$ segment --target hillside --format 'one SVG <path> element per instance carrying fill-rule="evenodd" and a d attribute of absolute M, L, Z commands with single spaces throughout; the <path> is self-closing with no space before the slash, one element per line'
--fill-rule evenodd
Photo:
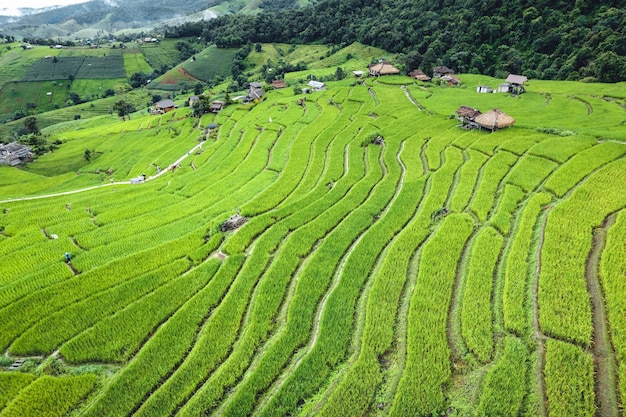
<path fill-rule="evenodd" d="M 623 254 L 626 237 L 626 183 L 625 84 L 593 84 L 531 80 L 522 96 L 476 93 L 476 85 L 498 86 L 499 78 L 465 74 L 460 87 L 418 83 L 404 76 L 329 81 L 326 90 L 302 96 L 291 88 L 269 91 L 259 104 L 234 104 L 198 120 L 184 106 L 160 116 L 134 114 L 125 122 L 109 115 L 46 129 L 49 139 L 62 141 L 60 148 L 21 170 L 2 167 L 0 177 L 0 348 L 8 353 L 0 359 L 0 416 L 37 416 L 42 406 L 49 415 L 114 416 L 208 415 L 375 416 L 477 415 L 568 416 L 617 415 L 626 397 L 626 339 Z M 452 115 L 461 104 L 487 111 L 496 107 L 516 119 L 514 126 L 493 132 L 461 129 Z M 225 221 L 237 212 L 249 220 L 236 230 L 221 230 Z M 144 184 L 127 182 L 143 173 L 149 178 Z M 7 368 L 21 358 L 14 372 Z"/>
<path fill-rule="evenodd" d="M 399 0 L 362 1 L 358 0 L 325 0 L 307 9 L 283 11 L 252 16 L 225 16 L 206 22 L 189 23 L 169 30 L 169 35 L 200 36 L 223 47 L 236 47 L 249 42 L 319 43 L 342 45 L 358 42 L 402 54 L 408 71 L 421 66 L 428 74 L 433 66 L 442 64 L 462 73 L 478 73 L 501 77 L 509 73 L 523 73 L 531 78 L 612 82 L 626 80 L 626 35 L 623 30 L 626 25 L 626 2 L 622 0 L 595 2 L 590 1 L 560 2 L 515 0 L 492 2 L 473 0 L 407 2 Z"/>

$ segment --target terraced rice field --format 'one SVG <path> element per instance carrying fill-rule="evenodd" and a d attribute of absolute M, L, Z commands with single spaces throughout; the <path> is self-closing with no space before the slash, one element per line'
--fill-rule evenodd
<path fill-rule="evenodd" d="M 182 108 L 162 116 L 135 117 L 129 121 L 52 133 L 68 143 L 36 164 L 77 164 L 86 175 L 69 172 L 43 179 L 44 168 L 21 172 L 27 181 L 17 182 L 0 169 L 0 350 L 0 417 L 49 415 L 132 416 L 364 416 L 499 415 L 514 416 L 620 416 L 626 396 L 626 291 L 624 287 L 626 227 L 626 133 L 619 126 L 626 114 L 619 104 L 600 100 L 619 120 L 596 114 L 577 130 L 577 119 L 587 113 L 577 100 L 557 97 L 582 112 L 555 127 L 572 131 L 570 136 L 548 135 L 534 129 L 550 127 L 550 109 L 529 117 L 518 126 L 493 133 L 460 130 L 449 116 L 460 99 L 471 100 L 474 94 L 457 89 L 386 84 L 370 79 L 360 86 L 348 80 L 330 84 L 328 90 L 307 96 L 305 108 L 290 91 L 276 90 L 254 107 L 231 105 L 216 116 L 206 114 L 199 124 Z M 165 168 L 186 155 L 176 170 L 137 185 L 119 183 L 141 173 L 157 175 L 156 165 Z M 538 97 L 531 92 L 520 99 L 493 96 L 510 115 Z M 236 212 L 249 219 L 239 230 L 223 232 L 219 226 Z M 186 153 L 207 137 L 198 125 L 219 124 L 217 135 L 202 142 L 198 151 Z M 95 185 L 91 190 L 43 198 L 16 200 Z M 85 146 L 103 152 L 89 164 L 80 161 Z M 603 127 L 607 122 L 607 136 L 586 135 Z M 21 357 L 25 362 L 11 372 L 7 368 Z M 370 141 L 380 134 L 382 146 Z"/>

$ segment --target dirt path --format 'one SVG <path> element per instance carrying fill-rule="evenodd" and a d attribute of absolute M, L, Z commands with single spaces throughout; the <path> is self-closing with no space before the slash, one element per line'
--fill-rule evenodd
<path fill-rule="evenodd" d="M 539 235 L 539 239 L 536 252 L 536 265 L 532 293 L 533 327 L 533 336 L 537 344 L 537 368 L 535 374 L 538 398 L 538 410 L 541 417 L 547 417 L 546 402 L 547 401 L 544 381 L 544 375 L 543 371 L 545 366 L 545 342 L 546 338 L 541 331 L 539 324 L 538 295 L 538 286 L 541 267 L 541 254 L 543 246 L 548 215 L 551 208 L 550 206 L 543 215 Z"/>
<path fill-rule="evenodd" d="M 40 199 L 75 194 L 105 187 L 120 185 L 130 185 L 131 181 L 122 181 L 118 182 L 114 182 L 68 191 L 43 195 L 8 199 L 4 200 L 0 200 L 0 204 L 20 201 L 24 201 Z M 170 167 L 177 166 L 185 159 L 204 144 L 200 143 L 195 146 L 173 163 L 168 166 Z M 146 178 L 145 182 L 153 180 L 169 172 L 169 169 L 163 169 L 160 173 Z"/>
<path fill-rule="evenodd" d="M 380 103 L 374 90 L 370 87 L 368 90 L 368 91 L 370 95 L 374 101 L 376 107 L 378 107 Z"/>
<path fill-rule="evenodd" d="M 616 213 L 608 216 L 600 227 L 593 230 L 592 246 L 587 259 L 585 275 L 587 283 L 587 288 L 590 295 L 593 318 L 593 340 L 592 347 L 595 375 L 596 416 L 609 417 L 618 417 L 619 413 L 617 393 L 616 372 L 617 366 L 609 334 L 609 325 L 607 321 L 605 305 L 600 280 L 599 267 L 600 259 L 606 243 L 606 230 L 614 224 L 616 219 Z"/>
<path fill-rule="evenodd" d="M 419 111 L 423 111 L 426 109 L 416 101 L 410 94 L 407 88 L 403 85 L 401 88 L 403 89 L 406 96 L 412 104 L 416 106 L 417 107 Z"/>

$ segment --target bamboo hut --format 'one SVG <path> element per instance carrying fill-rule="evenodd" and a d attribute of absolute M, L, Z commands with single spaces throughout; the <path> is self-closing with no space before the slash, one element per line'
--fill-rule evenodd
<path fill-rule="evenodd" d="M 480 127 L 493 131 L 497 129 L 506 127 L 511 126 L 515 122 L 514 118 L 506 114 L 498 109 L 494 109 L 486 113 L 476 116 L 474 120 Z"/>

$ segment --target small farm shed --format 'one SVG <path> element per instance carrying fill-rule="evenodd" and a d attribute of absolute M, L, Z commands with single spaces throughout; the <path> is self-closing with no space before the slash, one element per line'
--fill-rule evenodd
<path fill-rule="evenodd" d="M 226 102 L 224 101 L 214 100 L 209 107 L 209 111 L 213 113 L 219 113 L 225 106 L 226 108 Z"/>
<path fill-rule="evenodd" d="M 518 95 L 525 92 L 524 84 L 528 80 L 526 76 L 513 74 L 509 74 L 505 82 L 509 85 L 508 92 Z"/>
<path fill-rule="evenodd" d="M 246 223 L 248 219 L 244 217 L 239 214 L 235 214 L 228 219 L 223 223 L 221 227 L 221 231 L 224 232 L 231 230 L 234 230 Z"/>
<path fill-rule="evenodd" d="M 451 69 L 445 66 L 438 66 L 433 68 L 433 78 L 440 78 L 448 75 L 452 76 L 456 73 Z"/>
<path fill-rule="evenodd" d="M 493 90 L 490 86 L 480 85 L 478 85 L 476 91 L 479 93 L 492 93 L 493 91 Z"/>
<path fill-rule="evenodd" d="M 401 72 L 389 62 L 383 60 L 379 63 L 373 65 L 369 67 L 369 75 L 378 77 L 384 75 L 395 75 Z"/>
<path fill-rule="evenodd" d="M 500 83 L 498 87 L 497 92 L 509 92 L 509 89 L 510 87 L 508 83 Z"/>
<path fill-rule="evenodd" d="M 500 128 L 504 128 L 513 125 L 515 121 L 513 117 L 510 116 L 498 109 L 494 109 L 486 113 L 476 116 L 474 120 L 481 128 L 487 129 L 493 131 Z"/>
<path fill-rule="evenodd" d="M 417 69 L 412 71 L 408 74 L 411 78 L 418 79 L 416 80 L 427 82 L 431 80 L 431 77 L 430 77 L 424 73 L 421 69 Z"/>
<path fill-rule="evenodd" d="M 466 129 L 479 128 L 481 127 L 475 122 L 475 118 L 482 114 L 479 110 L 465 105 L 458 108 L 456 112 L 455 112 L 457 116 L 456 119 L 462 123 L 458 127 L 461 127 Z"/>
<path fill-rule="evenodd" d="M 13 142 L 6 145 L 0 144 L 0 165 L 16 166 L 26 161 L 32 157 L 32 149 L 26 145 L 20 144 L 16 142 Z"/>
<path fill-rule="evenodd" d="M 200 98 L 196 95 L 189 97 L 188 103 L 189 107 L 193 107 L 194 103 L 196 103 L 199 99 Z"/>
<path fill-rule="evenodd" d="M 312 80 L 307 83 L 307 86 L 311 88 L 313 92 L 321 91 L 326 89 L 326 87 L 325 83 L 318 81 Z"/>
<path fill-rule="evenodd" d="M 154 104 L 155 107 L 158 112 L 165 113 L 173 110 L 178 107 L 171 99 L 165 99 L 160 101 L 159 101 Z"/>
<path fill-rule="evenodd" d="M 359 70 L 357 71 L 353 71 L 353 75 L 358 78 L 362 76 L 363 76 L 364 72 L 365 71 L 361 71 Z"/>

